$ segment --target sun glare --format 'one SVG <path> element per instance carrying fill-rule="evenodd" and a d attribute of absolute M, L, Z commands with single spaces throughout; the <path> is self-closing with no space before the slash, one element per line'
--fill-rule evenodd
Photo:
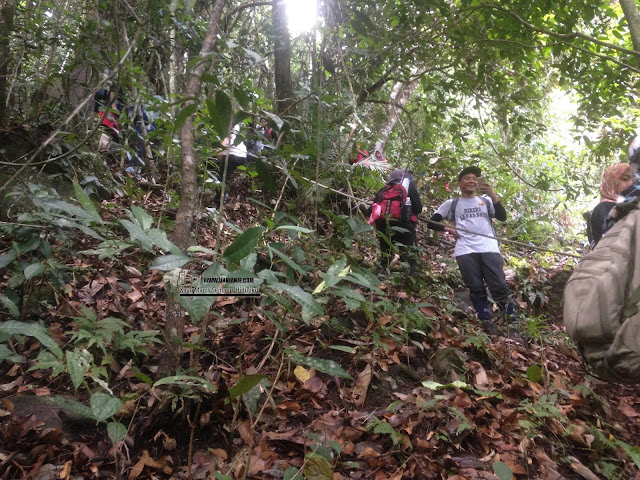
<path fill-rule="evenodd" d="M 286 0 L 289 30 L 291 35 L 294 36 L 307 32 L 313 29 L 317 20 L 317 0 Z"/>

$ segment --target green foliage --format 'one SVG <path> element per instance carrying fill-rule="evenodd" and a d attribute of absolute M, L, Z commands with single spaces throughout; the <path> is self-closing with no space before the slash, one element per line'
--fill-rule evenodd
<path fill-rule="evenodd" d="M 50 399 L 58 405 L 65 408 L 78 415 L 95 420 L 98 423 L 104 422 L 115 416 L 120 410 L 122 406 L 122 401 L 109 393 L 99 391 L 92 394 L 90 398 L 90 407 L 67 397 L 61 397 L 55 396 Z M 107 422 L 107 428 L 108 436 L 114 444 L 123 441 L 127 432 L 127 427 L 116 421 Z"/>
<path fill-rule="evenodd" d="M 81 306 L 84 317 L 74 317 L 77 325 L 77 331 L 68 332 L 74 345 L 87 349 L 98 347 L 107 361 L 114 355 L 129 352 L 135 355 L 147 355 L 150 346 L 161 342 L 158 331 L 144 331 L 132 329 L 128 323 L 113 317 L 106 317 L 98 320 L 95 312 L 86 307 Z"/>
<path fill-rule="evenodd" d="M 323 359 L 312 357 L 306 357 L 300 353 L 295 351 L 290 351 L 288 352 L 290 360 L 296 364 L 305 365 L 318 371 L 324 373 L 338 377 L 353 380 L 350 374 L 344 370 L 341 366 L 334 361 L 329 359 Z"/>
<path fill-rule="evenodd" d="M 404 446 L 408 444 L 411 449 L 411 442 L 410 444 L 407 437 L 396 431 L 388 422 L 381 420 L 374 416 L 369 421 L 365 426 L 368 431 L 372 431 L 374 434 L 378 434 L 389 435 L 390 438 L 395 446 Z"/>

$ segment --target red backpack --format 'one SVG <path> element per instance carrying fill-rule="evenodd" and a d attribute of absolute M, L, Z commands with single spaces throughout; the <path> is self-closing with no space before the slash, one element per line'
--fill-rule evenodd
<path fill-rule="evenodd" d="M 405 219 L 405 206 L 407 198 L 407 190 L 399 183 L 388 184 L 380 190 L 377 193 L 374 199 L 373 210 L 377 210 L 376 205 L 379 205 L 380 211 L 380 220 L 388 219 L 403 222 Z"/>

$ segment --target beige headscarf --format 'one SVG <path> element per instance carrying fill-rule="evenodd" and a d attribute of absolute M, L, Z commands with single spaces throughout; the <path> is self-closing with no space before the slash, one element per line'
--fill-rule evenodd
<path fill-rule="evenodd" d="M 620 190 L 620 183 L 622 175 L 630 170 L 630 167 L 628 163 L 616 163 L 607 168 L 604 172 L 600 189 L 601 193 L 601 197 L 600 202 L 617 202 L 617 197 Z"/>

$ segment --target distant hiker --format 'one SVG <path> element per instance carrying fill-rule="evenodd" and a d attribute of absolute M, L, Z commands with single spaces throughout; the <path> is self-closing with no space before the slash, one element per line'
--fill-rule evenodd
<path fill-rule="evenodd" d="M 273 143 L 276 139 L 276 134 L 274 130 L 270 127 L 268 121 L 264 118 L 260 118 L 260 132 L 264 137 L 265 140 L 269 143 Z"/>
<path fill-rule="evenodd" d="M 600 202 L 591 213 L 588 220 L 588 232 L 591 248 L 593 249 L 601 239 L 605 225 L 606 220 L 610 212 L 616 204 L 619 193 L 631 186 L 633 179 L 629 163 L 617 163 L 608 167 L 603 174 L 600 190 L 601 194 Z"/>
<path fill-rule="evenodd" d="M 357 164 L 366 159 L 370 156 L 368 151 L 361 148 L 361 144 L 357 144 L 357 147 L 355 153 L 355 158 L 353 155 L 349 160 L 351 164 Z"/>
<path fill-rule="evenodd" d="M 496 239 L 467 232 L 476 232 L 480 234 L 495 237 L 492 218 L 502 221 L 507 219 L 506 211 L 490 184 L 484 182 L 479 186 L 480 169 L 474 166 L 470 166 L 463 169 L 458 176 L 458 185 L 462 196 L 443 202 L 429 221 L 441 223 L 446 219 L 455 226 L 469 231 L 457 231 L 454 228 L 428 223 L 429 228 L 439 231 L 448 231 L 456 240 L 454 254 L 464 281 L 470 292 L 470 297 L 479 320 L 492 331 L 496 332 L 496 326 L 489 322 L 491 318 L 485 282 L 500 310 L 506 314 L 509 321 L 515 320 L 513 303 L 509 299 L 509 289 L 505 279 L 503 259 Z M 477 196 L 476 192 L 487 195 L 481 197 Z"/>
<path fill-rule="evenodd" d="M 409 247 L 417 246 L 416 228 L 419 215 L 422 211 L 422 203 L 416 185 L 415 179 L 410 171 L 399 169 L 390 174 L 386 185 L 375 196 L 369 223 L 375 226 L 378 234 L 380 249 L 382 255 L 379 270 L 388 268 L 390 264 L 392 247 L 396 244 L 400 244 L 401 258 L 409 263 L 411 276 L 417 272 L 418 261 L 414 252 L 409 251 Z"/>
<path fill-rule="evenodd" d="M 232 129 L 230 137 L 223 139 L 221 143 L 224 149 L 219 152 L 218 151 L 216 163 L 219 169 L 219 177 L 222 182 L 225 168 L 225 163 L 227 164 L 226 175 L 228 179 L 237 167 L 247 165 L 247 149 L 245 143 L 236 138 L 240 132 L 240 124 L 236 124 Z"/>
<path fill-rule="evenodd" d="M 109 90 L 103 89 L 98 91 L 94 96 L 94 111 L 99 115 L 102 132 L 99 141 L 98 151 L 101 153 L 113 153 L 118 146 L 111 143 L 118 144 L 120 140 L 119 136 L 120 132 L 119 118 L 124 106 L 124 96 L 122 90 L 117 97 L 117 89 L 113 88 Z"/>

